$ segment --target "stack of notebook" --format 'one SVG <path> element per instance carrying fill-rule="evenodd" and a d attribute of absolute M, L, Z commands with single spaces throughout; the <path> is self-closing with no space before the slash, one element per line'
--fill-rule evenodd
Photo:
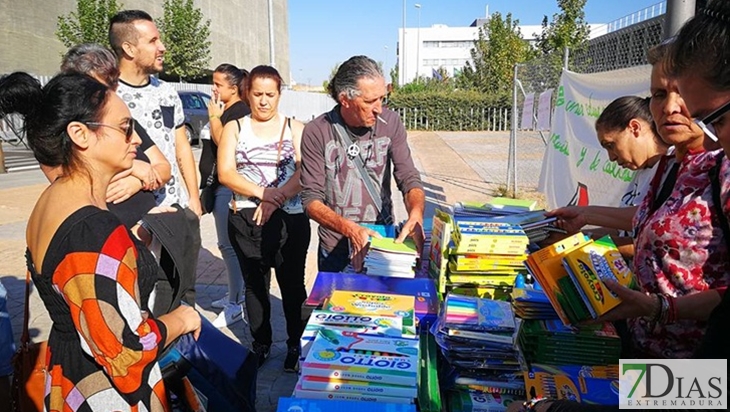
<path fill-rule="evenodd" d="M 513 309 L 516 316 L 522 319 L 556 319 L 558 316 L 549 299 L 543 290 L 530 287 L 514 288 L 511 294 Z"/>
<path fill-rule="evenodd" d="M 524 320 L 521 325 L 518 339 L 521 350 L 526 362 L 531 364 L 566 365 L 607 365 L 616 364 L 620 356 L 621 342 L 615 328 L 609 322 L 576 327 L 566 326 L 557 320 Z"/>
<path fill-rule="evenodd" d="M 452 243 L 449 252 L 448 273 L 447 277 L 450 285 L 455 286 L 471 285 L 478 287 L 500 288 L 509 290 L 513 285 L 517 275 L 526 273 L 523 262 L 526 257 L 526 253 L 529 240 L 520 226 L 508 223 L 495 222 L 487 218 L 470 218 L 460 217 L 453 219 Z"/>
<path fill-rule="evenodd" d="M 418 256 L 415 244 L 412 239 L 408 238 L 403 243 L 395 243 L 395 238 L 381 237 L 382 238 L 372 237 L 370 243 L 369 248 L 364 263 L 365 268 L 368 275 L 400 277 L 409 278 L 415 277 L 415 273 Z"/>
<path fill-rule="evenodd" d="M 454 216 L 493 216 L 504 215 L 534 211 L 537 207 L 537 202 L 533 200 L 521 199 L 516 199 L 504 197 L 497 197 L 485 203 L 468 201 L 457 202 L 453 208 Z"/>

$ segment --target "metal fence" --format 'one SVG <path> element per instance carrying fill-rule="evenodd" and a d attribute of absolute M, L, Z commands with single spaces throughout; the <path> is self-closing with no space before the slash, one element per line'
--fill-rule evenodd
<path fill-rule="evenodd" d="M 398 113 L 407 130 L 456 131 L 506 131 L 510 129 L 511 115 L 511 107 L 471 108 L 467 110 L 450 108 L 446 109 L 451 120 L 448 126 L 441 124 L 440 119 L 444 119 L 446 113 L 435 113 L 433 108 L 426 109 L 417 107 L 412 108 L 394 108 L 393 110 Z"/>
<path fill-rule="evenodd" d="M 612 22 L 607 25 L 606 34 L 589 41 L 587 47 L 580 51 L 571 50 L 568 67 L 572 71 L 582 73 L 594 73 L 614 70 L 647 64 L 647 51 L 662 41 L 664 32 L 663 28 L 667 2 L 661 2 Z M 513 102 L 517 125 L 510 130 L 509 158 L 505 182 L 508 192 L 515 193 L 526 190 L 534 190 L 537 186 L 540 173 L 535 173 L 535 166 L 531 160 L 524 160 L 527 153 L 534 155 L 538 150 L 537 145 L 546 146 L 547 135 L 533 127 L 523 129 L 519 127 L 520 112 L 524 106 L 525 96 L 531 93 L 538 94 L 548 89 L 557 90 L 562 69 L 558 56 L 537 59 L 516 66 L 514 80 L 515 94 Z M 557 94 L 552 93 L 552 108 Z"/>
<path fill-rule="evenodd" d="M 647 64 L 647 51 L 652 47 L 661 43 L 663 37 L 665 16 L 661 15 L 643 21 L 637 24 L 619 29 L 600 37 L 592 39 L 584 50 L 573 52 L 571 70 L 583 73 L 593 73 L 614 70 Z"/>

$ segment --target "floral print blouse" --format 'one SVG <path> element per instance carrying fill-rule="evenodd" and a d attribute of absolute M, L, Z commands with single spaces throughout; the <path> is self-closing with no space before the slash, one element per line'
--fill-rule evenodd
<path fill-rule="evenodd" d="M 688 152 L 680 162 L 675 185 L 665 202 L 652 213 L 650 209 L 659 189 L 659 184 L 653 183 L 634 217 L 633 225 L 636 235 L 635 243 L 634 272 L 643 291 L 647 293 L 661 293 L 676 297 L 726 285 L 730 282 L 730 261 L 727 257 L 729 252 L 718 217 L 721 209 L 713 203 L 709 171 L 716 165 L 722 150 Z M 704 333 L 705 322 L 685 320 L 666 325 L 653 325 L 646 317 L 628 320 L 637 357 L 688 358 L 698 346 Z M 724 186 L 730 186 L 730 180 L 726 179 Z M 656 176 L 655 182 L 662 177 Z"/>

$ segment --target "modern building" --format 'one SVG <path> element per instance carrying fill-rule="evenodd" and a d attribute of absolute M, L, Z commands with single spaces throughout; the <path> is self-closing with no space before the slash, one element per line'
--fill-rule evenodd
<path fill-rule="evenodd" d="M 279 71 L 287 83 L 291 84 L 290 74 L 287 0 L 230 0 L 226 1 L 194 0 L 194 5 L 201 10 L 205 18 L 210 20 L 211 59 L 209 64 L 211 69 L 224 62 L 249 69 L 260 64 L 273 64 Z M 76 0 L 0 0 L 0 74 L 20 70 L 27 71 L 39 75 L 52 75 L 57 71 L 65 48 L 55 35 L 58 17 L 76 10 Z M 163 15 L 163 0 L 117 0 L 124 8 L 146 10 L 154 19 Z"/>
<path fill-rule="evenodd" d="M 466 63 L 471 61 L 471 50 L 474 46 L 474 42 L 478 37 L 479 28 L 488 22 L 488 18 L 478 18 L 470 26 L 462 27 L 451 27 L 441 24 L 435 24 L 429 27 L 414 27 L 405 28 L 405 38 L 403 27 L 398 30 L 399 45 L 398 49 L 399 85 L 410 83 L 420 76 L 431 78 L 438 69 L 444 69 L 448 75 L 452 76 L 464 67 Z M 520 25 L 519 29 L 525 41 L 535 43 L 542 30 L 541 25 Z M 599 33 L 605 25 L 601 24 L 591 24 L 591 33 Z M 591 38 L 596 36 L 592 34 Z"/>

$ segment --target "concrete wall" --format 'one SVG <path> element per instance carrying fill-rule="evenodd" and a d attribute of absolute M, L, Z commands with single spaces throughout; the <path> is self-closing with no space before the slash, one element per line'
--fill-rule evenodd
<path fill-rule="evenodd" d="M 58 16 L 67 14 L 76 9 L 76 0 L 0 0 L 0 74 L 20 70 L 42 75 L 50 75 L 56 72 L 65 48 L 55 37 Z M 211 69 L 224 62 L 250 69 L 258 64 L 270 64 L 268 14 L 268 0 L 195 0 L 194 4 L 200 8 L 206 18 L 211 20 Z M 290 84 L 289 43 L 287 0 L 272 0 L 274 20 L 275 65 L 286 82 Z M 161 17 L 163 0 L 118 0 L 126 9 L 143 9 L 156 18 Z"/>

